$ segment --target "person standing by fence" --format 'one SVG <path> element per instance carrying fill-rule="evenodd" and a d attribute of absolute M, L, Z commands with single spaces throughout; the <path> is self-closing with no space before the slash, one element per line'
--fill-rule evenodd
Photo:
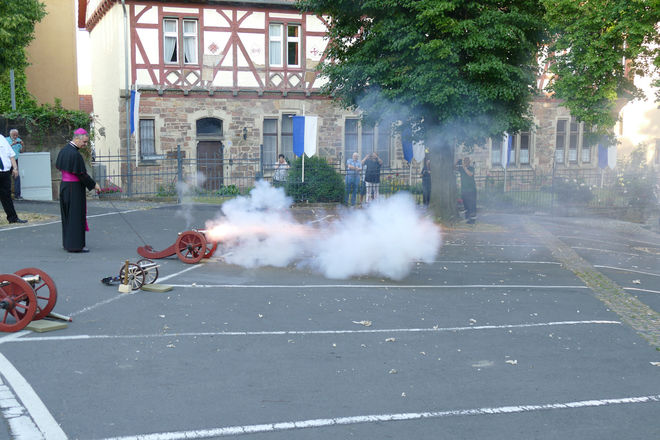
<path fill-rule="evenodd" d="M 347 170 L 346 173 L 346 197 L 345 202 L 348 206 L 350 201 L 354 207 L 356 205 L 357 201 L 358 188 L 360 180 L 360 174 L 362 169 L 362 165 L 359 159 L 359 154 L 354 152 L 351 159 L 347 160 L 346 165 Z"/>
<path fill-rule="evenodd" d="M 475 223 L 476 217 L 477 192 L 474 174 L 475 170 L 470 161 L 470 157 L 466 157 L 461 160 L 460 158 L 455 166 L 460 175 L 461 183 L 461 195 L 466 212 L 465 216 L 467 223 L 471 224 Z"/>
<path fill-rule="evenodd" d="M 421 172 L 422 180 L 422 184 L 423 206 L 428 207 L 430 202 L 431 186 L 431 170 L 430 157 L 425 156 L 424 160 L 424 164 Z"/>
<path fill-rule="evenodd" d="M 383 162 L 378 156 L 376 152 L 372 152 L 362 160 L 362 164 L 365 168 L 366 198 L 367 203 L 378 198 L 379 194 L 380 174 L 381 167 Z"/>
<path fill-rule="evenodd" d="M 19 155 L 22 150 L 23 146 L 23 142 L 19 136 L 19 133 L 17 129 L 10 129 L 10 136 L 6 138 L 7 141 L 11 147 L 14 151 L 15 155 L 16 167 L 17 172 L 14 178 L 14 200 L 22 200 L 21 194 L 20 175 L 18 172 Z"/>
<path fill-rule="evenodd" d="M 63 247 L 69 252 L 88 252 L 85 240 L 85 233 L 88 229 L 86 218 L 86 196 L 85 187 L 89 190 L 95 189 L 100 192 L 100 186 L 87 173 L 84 160 L 79 150 L 87 145 L 89 138 L 86 130 L 80 128 L 74 131 L 73 139 L 59 152 L 56 162 L 56 167 L 62 174 L 59 197 L 62 221 L 62 239 Z"/>
<path fill-rule="evenodd" d="M 290 167 L 285 158 L 284 154 L 279 154 L 278 161 L 275 166 L 275 171 L 273 177 L 273 187 L 281 187 L 285 185 L 287 178 L 287 174 Z"/>
<path fill-rule="evenodd" d="M 11 177 L 17 177 L 18 173 L 18 169 L 15 159 L 15 154 L 4 136 L 0 136 L 0 201 L 2 205 L 9 223 L 27 223 L 27 220 L 22 220 L 17 216 L 11 196 Z"/>

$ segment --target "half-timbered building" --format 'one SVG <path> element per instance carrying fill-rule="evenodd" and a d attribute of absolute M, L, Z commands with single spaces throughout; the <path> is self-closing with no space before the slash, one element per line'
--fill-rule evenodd
<path fill-rule="evenodd" d="M 193 158 L 212 156 L 230 160 L 248 156 L 258 157 L 262 165 L 274 164 L 280 152 L 292 159 L 292 115 L 318 115 L 318 154 L 339 165 L 356 150 L 361 156 L 375 149 L 388 167 L 402 167 L 404 163 L 400 140 L 387 122 L 372 127 L 361 123 L 359 113 L 344 109 L 319 93 L 324 78 L 317 76 L 316 66 L 323 61 L 327 40 L 325 18 L 296 10 L 294 0 L 197 1 L 89 0 L 80 2 L 79 25 L 90 31 L 93 99 L 97 135 L 95 141 L 97 155 L 122 155 L 133 158 L 124 167 L 150 166 L 158 158 L 172 156 L 180 148 L 184 157 Z M 595 148 L 583 144 L 583 128 L 557 100 L 543 96 L 533 103 L 536 126 L 532 131 L 515 134 L 508 166 L 513 169 L 596 168 Z M 481 170 L 501 170 L 501 151 L 507 144 L 506 140 L 495 139 L 471 151 Z M 141 92 L 136 134 L 128 137 L 129 89 Z M 538 78 L 541 89 L 547 76 Z"/>

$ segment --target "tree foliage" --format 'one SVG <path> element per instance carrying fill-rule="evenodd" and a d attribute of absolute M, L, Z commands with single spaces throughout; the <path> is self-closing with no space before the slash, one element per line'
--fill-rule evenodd
<path fill-rule="evenodd" d="M 643 93 L 633 84 L 632 75 L 652 75 L 660 66 L 660 32 L 657 27 L 660 22 L 660 0 L 541 0 L 547 11 L 545 18 L 552 38 L 549 47 L 551 70 L 555 75 L 550 87 L 557 97 L 562 99 L 573 115 L 601 135 L 610 132 L 616 121 L 619 108 L 625 101 L 641 97 Z"/>
<path fill-rule="evenodd" d="M 329 44 L 327 50 L 328 61 L 321 66 L 322 72 L 329 80 L 324 91 L 333 95 L 348 107 L 359 107 L 368 121 L 403 121 L 402 128 L 412 127 L 413 138 L 423 139 L 430 150 L 434 161 L 432 205 L 437 215 L 447 218 L 456 215 L 456 187 L 453 169 L 453 147 L 457 144 L 481 143 L 490 136 L 527 129 L 532 125 L 529 103 L 533 95 L 537 69 L 534 62 L 537 49 L 544 41 L 543 7 L 535 0 L 481 1 L 453 0 L 302 0 L 298 4 L 301 9 L 329 17 Z"/>
<path fill-rule="evenodd" d="M 0 3 L 0 73 L 12 68 L 18 70 L 22 70 L 26 65 L 25 49 L 34 37 L 34 30 L 35 24 L 41 20 L 46 14 L 45 5 L 37 0 L 2 0 Z"/>

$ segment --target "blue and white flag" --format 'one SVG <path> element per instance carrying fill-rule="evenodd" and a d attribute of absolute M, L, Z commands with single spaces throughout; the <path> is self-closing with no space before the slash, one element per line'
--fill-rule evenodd
<path fill-rule="evenodd" d="M 617 157 L 617 150 L 616 146 L 610 146 L 608 147 L 602 144 L 598 144 L 598 167 L 602 169 L 608 168 L 613 169 L 616 167 Z"/>
<path fill-rule="evenodd" d="M 302 156 L 303 153 L 310 157 L 316 153 L 317 145 L 317 136 L 318 116 L 293 116 L 293 153 L 298 157 Z"/>
<path fill-rule="evenodd" d="M 617 161 L 617 147 L 615 146 L 611 146 L 609 147 L 608 148 L 608 165 L 610 169 L 614 169 L 616 167 Z"/>
<path fill-rule="evenodd" d="M 134 134 L 135 130 L 139 123 L 139 110 L 140 92 L 136 90 L 131 90 L 130 109 L 130 134 Z"/>
<path fill-rule="evenodd" d="M 510 160 L 510 154 L 512 149 L 513 137 L 506 133 L 503 140 L 501 155 L 501 164 L 503 168 L 507 167 Z"/>
<path fill-rule="evenodd" d="M 406 161 L 410 163 L 413 158 L 413 147 L 412 134 L 410 128 L 406 128 L 402 133 L 401 137 L 402 143 L 403 156 Z"/>

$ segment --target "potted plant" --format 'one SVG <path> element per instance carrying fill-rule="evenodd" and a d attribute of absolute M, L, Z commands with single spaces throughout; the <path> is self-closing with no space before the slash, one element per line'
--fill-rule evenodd
<path fill-rule="evenodd" d="M 120 187 L 111 183 L 104 187 L 101 187 L 98 192 L 99 199 L 117 199 L 121 197 L 122 190 Z"/>

